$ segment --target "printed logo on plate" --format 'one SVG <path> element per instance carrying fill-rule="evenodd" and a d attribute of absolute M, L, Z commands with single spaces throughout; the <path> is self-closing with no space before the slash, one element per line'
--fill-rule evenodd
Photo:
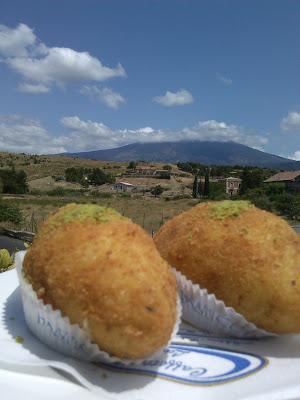
<path fill-rule="evenodd" d="M 107 364 L 101 364 L 115 370 L 119 371 L 163 377 L 184 383 L 198 385 L 210 385 L 233 380 L 247 375 L 262 368 L 266 364 L 266 360 L 258 356 L 251 354 L 239 353 L 227 350 L 209 348 L 186 344 L 180 344 L 172 343 L 164 352 L 160 358 L 142 361 L 142 364 L 126 366 L 121 363 Z"/>

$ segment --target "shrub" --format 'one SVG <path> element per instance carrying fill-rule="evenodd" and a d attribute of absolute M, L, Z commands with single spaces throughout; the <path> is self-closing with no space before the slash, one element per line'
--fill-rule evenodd
<path fill-rule="evenodd" d="M 264 194 L 260 196 L 258 196 L 252 200 L 252 203 L 257 207 L 264 210 L 268 211 L 272 211 L 273 209 L 273 204 L 269 197 Z"/>
<path fill-rule="evenodd" d="M 61 187 L 57 187 L 45 193 L 50 196 L 56 196 L 60 197 L 67 196 L 77 196 L 82 194 L 86 191 L 82 190 L 66 189 Z"/>
<path fill-rule="evenodd" d="M 2 201 L 0 201 L 0 221 L 3 222 L 11 222 L 16 224 L 20 224 L 23 220 L 23 215 L 21 210 L 17 206 L 12 204 L 8 204 Z"/>
<path fill-rule="evenodd" d="M 228 197 L 225 191 L 225 187 L 224 183 L 216 182 L 210 182 L 209 187 L 209 194 L 208 198 L 212 200 L 222 200 L 227 198 Z"/>
<path fill-rule="evenodd" d="M 122 198 L 130 198 L 131 196 L 131 194 L 126 192 L 121 192 L 123 193 L 118 193 L 118 196 Z"/>
<path fill-rule="evenodd" d="M 168 197 L 170 201 L 171 200 L 176 200 L 174 201 L 178 200 L 185 199 L 190 199 L 193 197 L 189 194 L 178 194 L 171 197 Z"/>
<path fill-rule="evenodd" d="M 112 193 L 105 192 L 101 192 L 93 191 L 91 193 L 92 196 L 100 198 L 110 198 L 112 197 Z"/>
<path fill-rule="evenodd" d="M 164 189 L 165 188 L 163 188 L 159 185 L 156 186 L 152 188 L 151 189 L 151 194 L 152 194 L 156 197 L 161 195 L 163 193 Z"/>
<path fill-rule="evenodd" d="M 272 198 L 276 197 L 277 195 L 281 195 L 285 193 L 285 184 L 283 183 L 277 182 L 279 183 L 270 183 L 265 185 L 264 188 L 265 193 Z"/>
<path fill-rule="evenodd" d="M 275 207 L 281 214 L 283 214 L 289 218 L 299 220 L 300 218 L 300 196 L 288 193 L 284 193 L 280 195 L 278 195 L 273 199 Z"/>
<path fill-rule="evenodd" d="M 29 193 L 30 195 L 34 195 L 38 196 L 44 194 L 42 193 L 44 192 L 39 189 L 31 189 Z"/>
<path fill-rule="evenodd" d="M 287 192 L 282 184 L 274 184 L 262 186 L 258 188 L 247 190 L 246 193 L 241 196 L 242 199 L 246 199 L 251 201 L 255 205 L 260 208 L 269 211 L 275 211 L 291 219 L 298 220 L 300 219 L 300 198 L 299 194 L 295 194 Z"/>
<path fill-rule="evenodd" d="M 127 167 L 129 169 L 136 169 L 136 168 L 138 164 L 137 162 L 131 161 L 130 161 Z"/>
<path fill-rule="evenodd" d="M 66 195 L 67 193 L 67 192 L 64 188 L 58 187 L 55 188 L 49 191 L 47 191 L 47 195 L 52 196 L 60 196 L 62 197 Z"/>

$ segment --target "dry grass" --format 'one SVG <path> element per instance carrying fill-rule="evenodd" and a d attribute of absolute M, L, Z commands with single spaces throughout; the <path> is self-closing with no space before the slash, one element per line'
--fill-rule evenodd
<path fill-rule="evenodd" d="M 116 195 L 110 198 L 100 198 L 80 196 L 65 198 L 52 198 L 45 196 L 37 198 L 28 196 L 23 198 L 15 199 L 7 199 L 3 201 L 15 202 L 21 208 L 25 217 L 24 223 L 18 228 L 31 231 L 35 230 L 36 225 L 46 218 L 48 214 L 58 209 L 59 207 L 71 202 L 80 203 L 86 203 L 88 202 L 114 208 L 120 212 L 121 214 L 130 218 L 150 233 L 158 230 L 163 223 L 173 216 L 195 205 L 199 201 L 192 199 L 185 199 L 165 201 L 161 198 L 134 196 L 129 197 L 122 195 Z M 6 227 L 17 228 L 15 226 L 6 224 Z"/>
<path fill-rule="evenodd" d="M 35 179 L 28 182 L 29 189 L 32 190 L 38 190 L 47 191 L 52 190 L 58 187 L 60 187 L 66 189 L 79 190 L 83 188 L 80 184 L 63 181 L 56 181 L 50 176 L 46 176 L 46 177 Z"/>
<path fill-rule="evenodd" d="M 74 157 L 58 156 L 53 156 L 49 155 L 45 156 L 35 156 L 23 154 L 9 153 L 0 153 L 0 168 L 7 168 L 13 165 L 17 169 L 21 169 L 25 171 L 29 181 L 55 175 L 64 175 L 65 169 L 71 167 L 98 168 L 103 168 L 107 170 L 107 172 L 120 173 L 125 171 L 128 163 L 87 160 Z"/>
<path fill-rule="evenodd" d="M 103 168 L 108 172 L 116 174 L 125 172 L 128 162 L 100 161 L 90 160 L 73 157 L 49 155 L 42 156 L 23 154 L 0 152 L 0 169 L 10 167 L 14 165 L 16 169 L 23 169 L 26 173 L 29 181 L 35 179 L 56 175 L 64 175 L 65 168 L 73 167 L 96 168 Z M 158 169 L 162 169 L 164 163 L 154 163 L 149 165 L 154 166 Z M 179 172 L 179 171 L 176 165 L 172 165 L 173 172 Z"/>
<path fill-rule="evenodd" d="M 171 185 L 171 180 L 169 179 L 160 179 L 149 177 L 143 177 L 139 178 L 135 177 L 134 178 L 125 176 L 125 177 L 120 178 L 117 180 L 130 183 L 137 186 L 147 186 L 152 187 L 158 185 L 160 185 L 164 187 L 167 187 Z"/>

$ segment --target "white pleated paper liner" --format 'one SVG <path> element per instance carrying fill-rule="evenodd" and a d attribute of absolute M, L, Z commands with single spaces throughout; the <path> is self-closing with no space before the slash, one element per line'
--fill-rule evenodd
<path fill-rule="evenodd" d="M 209 294 L 207 290 L 202 288 L 198 284 L 194 284 L 189 280 L 180 272 L 173 268 L 177 280 L 177 284 L 181 300 L 182 312 L 182 319 L 190 323 L 202 331 L 229 337 L 242 338 L 263 338 L 277 335 L 259 328 L 254 324 L 246 320 L 244 316 L 235 311 L 232 307 L 227 307 L 223 301 L 217 299 L 214 294 Z"/>
<path fill-rule="evenodd" d="M 145 359 L 132 360 L 128 359 L 121 359 L 115 356 L 111 356 L 106 352 L 100 349 L 98 345 L 91 342 L 88 333 L 77 324 L 71 324 L 68 317 L 63 317 L 60 310 L 54 310 L 50 304 L 45 304 L 42 300 L 38 298 L 30 283 L 23 277 L 22 266 L 26 251 L 21 251 L 16 254 L 15 261 L 19 279 L 24 312 L 26 322 L 32 333 L 36 336 L 44 343 L 53 349 L 65 355 L 77 358 L 84 361 L 114 363 L 118 362 L 126 365 L 131 364 L 137 364 L 143 362 Z M 172 334 L 168 343 L 160 349 L 146 358 L 151 359 L 161 356 L 163 351 L 174 339 L 178 331 L 181 318 L 181 305 L 179 295 L 177 298 L 177 317 Z"/>

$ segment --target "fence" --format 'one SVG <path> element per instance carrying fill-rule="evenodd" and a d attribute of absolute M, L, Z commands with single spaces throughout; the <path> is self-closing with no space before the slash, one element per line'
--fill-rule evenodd
<path fill-rule="evenodd" d="M 0 234 L 6 236 L 11 237 L 15 239 L 21 240 L 25 242 L 31 243 L 32 242 L 35 235 L 35 233 L 31 232 L 18 230 L 3 228 L 0 229 Z"/>

